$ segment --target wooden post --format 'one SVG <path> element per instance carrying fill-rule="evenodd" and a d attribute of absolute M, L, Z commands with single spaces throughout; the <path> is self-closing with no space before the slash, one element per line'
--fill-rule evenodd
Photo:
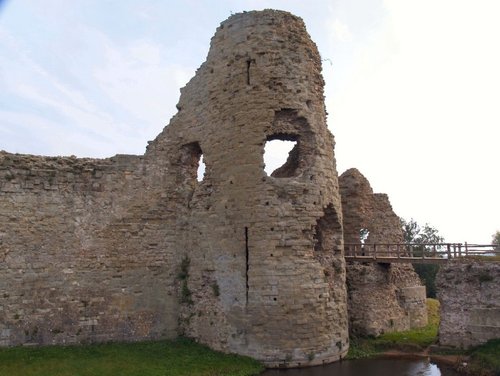
<path fill-rule="evenodd" d="M 468 246 L 466 241 L 465 243 L 465 255 L 467 258 L 468 254 Z"/>
<path fill-rule="evenodd" d="M 448 242 L 447 246 L 447 250 L 448 260 L 452 259 L 451 258 L 451 246 Z"/>
<path fill-rule="evenodd" d="M 376 244 L 373 244 L 373 259 L 376 260 Z"/>
<path fill-rule="evenodd" d="M 459 243 L 458 248 L 458 256 L 461 257 L 461 251 L 462 245 L 463 244 Z"/>

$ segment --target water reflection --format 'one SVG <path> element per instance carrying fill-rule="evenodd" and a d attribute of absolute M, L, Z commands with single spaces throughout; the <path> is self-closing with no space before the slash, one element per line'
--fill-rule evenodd
<path fill-rule="evenodd" d="M 357 376 L 385 376 L 389 375 L 400 376 L 455 376 L 459 374 L 449 368 L 442 366 L 438 366 L 426 360 L 405 360 L 383 359 L 368 359 L 364 360 L 343 361 L 323 366 L 297 369 L 281 370 L 268 370 L 261 374 L 263 376 Z"/>

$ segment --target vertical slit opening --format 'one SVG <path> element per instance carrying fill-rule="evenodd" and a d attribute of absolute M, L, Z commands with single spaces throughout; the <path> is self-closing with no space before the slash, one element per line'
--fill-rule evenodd
<path fill-rule="evenodd" d="M 197 180 L 198 182 L 202 182 L 204 178 L 206 167 L 204 161 L 203 154 L 201 154 L 199 160 L 197 171 Z"/>
<path fill-rule="evenodd" d="M 247 85 L 250 85 L 250 72 L 251 60 L 249 59 L 246 61 L 247 65 Z"/>
<path fill-rule="evenodd" d="M 249 278 L 248 274 L 249 270 L 249 256 L 248 237 L 248 227 L 245 227 L 245 251 L 246 269 L 245 273 L 246 293 L 246 302 L 248 305 L 249 282 Z"/>

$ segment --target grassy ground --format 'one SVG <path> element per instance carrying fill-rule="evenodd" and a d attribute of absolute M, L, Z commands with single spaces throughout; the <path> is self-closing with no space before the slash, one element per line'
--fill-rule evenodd
<path fill-rule="evenodd" d="M 422 350 L 426 348 L 437 341 L 439 322 L 439 300 L 428 298 L 427 301 L 428 325 L 422 328 L 414 329 L 408 331 L 400 332 L 386 333 L 375 339 L 373 343 L 377 348 L 382 350 L 386 348 L 394 348 L 394 346 L 404 347 L 407 346 Z"/>
<path fill-rule="evenodd" d="M 438 328 L 439 324 L 439 302 L 434 299 L 427 299 L 428 318 L 429 322 L 426 327 L 403 332 L 393 333 L 387 333 L 376 338 L 352 338 L 348 355 L 348 359 L 356 359 L 372 357 L 379 355 L 389 350 L 396 350 L 417 353 L 424 350 L 437 341 Z M 497 339 L 467 351 L 459 350 L 437 352 L 437 354 L 454 355 L 461 355 L 468 359 L 468 365 L 462 370 L 468 374 L 478 376 L 500 376 L 500 339 Z"/>
<path fill-rule="evenodd" d="M 256 375 L 263 370 L 262 365 L 250 358 L 233 355 L 228 355 L 212 351 L 206 347 L 185 339 L 180 339 L 175 341 L 167 341 L 121 344 L 107 344 L 76 346 L 55 346 L 35 348 L 18 347 L 0 350 L 0 375 L 5 376 L 148 376 L 192 375 L 213 376 L 233 375 L 238 376 Z"/>
<path fill-rule="evenodd" d="M 471 375 L 485 375 L 500 376 L 500 339 L 489 341 L 489 342 L 470 351 L 469 352 L 470 356 L 469 371 Z"/>
<path fill-rule="evenodd" d="M 370 357 L 381 353 L 386 350 L 393 349 L 404 351 L 420 351 L 426 348 L 437 340 L 437 336 L 439 323 L 439 300 L 427 298 L 428 321 L 428 325 L 422 328 L 401 332 L 386 333 L 376 338 L 352 338 L 348 355 L 348 359 L 356 359 Z"/>

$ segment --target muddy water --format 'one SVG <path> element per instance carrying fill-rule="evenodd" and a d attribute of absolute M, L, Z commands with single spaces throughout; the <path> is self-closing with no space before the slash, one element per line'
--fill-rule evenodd
<path fill-rule="evenodd" d="M 307 368 L 283 370 L 267 370 L 260 375 L 262 376 L 441 376 L 458 376 L 459 374 L 446 366 L 438 365 L 426 360 L 386 359 L 368 359 L 364 360 L 360 360 L 342 361 L 327 365 Z"/>

